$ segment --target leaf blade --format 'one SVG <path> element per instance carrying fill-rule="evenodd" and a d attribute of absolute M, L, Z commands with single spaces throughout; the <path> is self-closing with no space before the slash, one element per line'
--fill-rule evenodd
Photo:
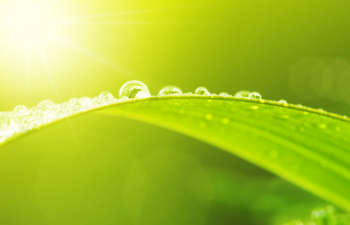
<path fill-rule="evenodd" d="M 157 101 L 149 101 L 146 107 L 130 104 L 108 110 L 108 113 L 116 114 L 162 126 L 188 135 L 217 146 L 283 177 L 290 181 L 331 201 L 350 211 L 350 195 L 347 188 L 350 184 L 349 149 L 347 149 L 350 131 L 350 125 L 347 121 L 337 117 L 288 108 L 284 108 L 271 104 L 263 104 L 253 101 L 228 101 L 224 99 L 199 99 L 186 100 L 170 99 L 165 107 L 161 107 Z M 293 123 L 287 122 L 292 118 Z M 185 113 L 188 118 L 183 118 Z"/>
<path fill-rule="evenodd" d="M 350 211 L 350 194 L 347 189 L 350 185 L 350 135 L 350 122 L 345 118 L 332 114 L 295 106 L 286 107 L 273 102 L 217 97 L 198 97 L 174 96 L 172 97 L 155 97 L 147 99 L 129 101 L 89 110 L 116 116 L 121 116 L 146 122 L 182 133 L 219 147 L 248 161 L 258 165 L 332 202 L 345 209 Z"/>

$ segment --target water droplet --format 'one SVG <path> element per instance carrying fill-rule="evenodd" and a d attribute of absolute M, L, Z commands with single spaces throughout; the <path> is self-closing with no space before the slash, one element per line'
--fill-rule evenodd
<path fill-rule="evenodd" d="M 223 92 L 219 93 L 219 96 L 224 97 L 232 97 L 232 95 L 231 95 L 226 92 Z"/>
<path fill-rule="evenodd" d="M 236 93 L 235 93 L 234 97 L 241 98 L 248 98 L 251 92 L 249 91 L 243 90 L 241 91 L 240 91 Z"/>
<path fill-rule="evenodd" d="M 78 99 L 78 103 L 80 106 L 80 111 L 88 110 L 89 109 L 93 107 L 93 102 L 91 98 L 87 97 L 83 97 Z"/>
<path fill-rule="evenodd" d="M 213 119 L 213 115 L 211 114 L 206 114 L 205 118 L 208 120 L 212 120 Z"/>
<path fill-rule="evenodd" d="M 210 93 L 207 88 L 203 87 L 199 87 L 195 90 L 195 94 L 197 95 L 210 96 Z"/>
<path fill-rule="evenodd" d="M 163 96 L 176 95 L 180 95 L 182 94 L 182 90 L 179 88 L 175 86 L 167 86 L 163 88 L 162 88 L 159 93 L 158 96 Z"/>
<path fill-rule="evenodd" d="M 119 94 L 119 98 L 125 98 L 129 99 L 138 98 L 144 98 L 151 97 L 151 95 L 149 91 L 147 86 L 143 83 L 139 81 L 127 81 L 120 89 Z"/>
<path fill-rule="evenodd" d="M 288 103 L 286 100 L 282 99 L 278 101 L 280 102 L 279 103 L 283 105 L 287 105 Z"/>
<path fill-rule="evenodd" d="M 102 106 L 115 103 L 116 101 L 117 103 L 117 99 L 113 96 L 113 94 L 107 91 L 104 91 L 100 93 L 97 97 L 93 98 L 93 103 L 97 105 L 98 106 Z"/>
<path fill-rule="evenodd" d="M 27 107 L 23 105 L 19 105 L 14 108 L 14 112 L 17 114 L 23 114 L 21 115 L 26 114 L 29 112 L 29 111 Z"/>
<path fill-rule="evenodd" d="M 253 92 L 249 94 L 248 98 L 250 99 L 254 99 L 261 100 L 262 98 L 261 94 L 257 92 Z"/>

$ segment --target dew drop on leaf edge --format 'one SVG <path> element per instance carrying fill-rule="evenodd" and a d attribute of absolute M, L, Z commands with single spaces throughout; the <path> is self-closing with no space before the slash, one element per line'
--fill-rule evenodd
<path fill-rule="evenodd" d="M 211 95 L 207 88 L 203 87 L 198 87 L 197 89 L 196 87 L 195 93 L 196 95 L 209 96 Z"/>
<path fill-rule="evenodd" d="M 152 97 L 148 88 L 143 82 L 134 80 L 133 81 L 129 81 L 123 84 L 119 91 L 119 98 L 122 99 L 126 99 L 143 98 Z"/>
<path fill-rule="evenodd" d="M 251 92 L 250 91 L 242 90 L 243 91 L 239 91 L 235 93 L 234 97 L 239 98 L 248 98 Z"/>
<path fill-rule="evenodd" d="M 182 94 L 182 90 L 179 88 L 175 86 L 167 86 L 165 87 L 164 87 L 159 91 L 158 96 L 165 96 L 176 95 L 180 95 Z"/>
<path fill-rule="evenodd" d="M 253 92 L 249 94 L 248 98 L 250 99 L 254 99 L 261 100 L 262 98 L 261 94 L 257 92 Z"/>

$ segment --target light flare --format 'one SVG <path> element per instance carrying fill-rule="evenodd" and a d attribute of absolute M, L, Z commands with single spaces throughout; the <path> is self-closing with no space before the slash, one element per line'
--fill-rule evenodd
<path fill-rule="evenodd" d="M 41 50 L 47 48 L 59 38 L 60 22 L 60 18 L 53 8 L 48 5 L 35 3 L 21 2 L 15 2 L 4 7 L 3 8 L 1 24 L 3 31 L 7 40 L 7 44 L 10 49 L 19 49 L 27 51 Z"/>

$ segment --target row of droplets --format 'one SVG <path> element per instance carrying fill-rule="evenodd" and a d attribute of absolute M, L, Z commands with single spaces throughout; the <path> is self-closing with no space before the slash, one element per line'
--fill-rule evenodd
<path fill-rule="evenodd" d="M 158 96 L 185 95 L 215 96 L 230 97 L 246 98 L 253 99 L 262 99 L 262 96 L 258 92 L 240 91 L 233 95 L 226 92 L 222 92 L 218 94 L 210 93 L 207 88 L 203 87 L 198 87 L 193 93 L 191 92 L 183 93 L 181 89 L 175 86 L 166 86 L 159 91 Z M 139 81 L 129 81 L 122 86 L 120 90 L 119 95 L 120 99 L 124 99 L 143 98 L 151 97 L 151 93 L 145 84 Z"/>
<path fill-rule="evenodd" d="M 57 104 L 50 100 L 41 101 L 37 106 L 30 108 L 21 105 L 15 107 L 13 111 L 9 112 L 0 112 L 0 143 L 4 142 L 8 139 L 16 135 L 39 127 L 49 123 L 81 112 L 132 99 L 147 98 L 152 96 L 147 86 L 143 83 L 139 81 L 127 81 L 120 89 L 119 94 L 119 98 L 114 97 L 112 93 L 104 91 L 97 96 L 92 98 L 87 97 L 77 98 L 73 98 L 66 102 Z M 175 86 L 166 86 L 159 91 L 158 96 L 194 95 L 209 96 L 218 96 L 215 94 L 211 93 L 204 87 L 199 87 L 192 93 L 183 93 L 181 89 Z M 234 97 L 256 99 L 260 99 L 262 98 L 260 94 L 256 92 L 241 91 L 232 96 L 225 92 L 218 94 L 219 96 L 228 97 Z"/>

